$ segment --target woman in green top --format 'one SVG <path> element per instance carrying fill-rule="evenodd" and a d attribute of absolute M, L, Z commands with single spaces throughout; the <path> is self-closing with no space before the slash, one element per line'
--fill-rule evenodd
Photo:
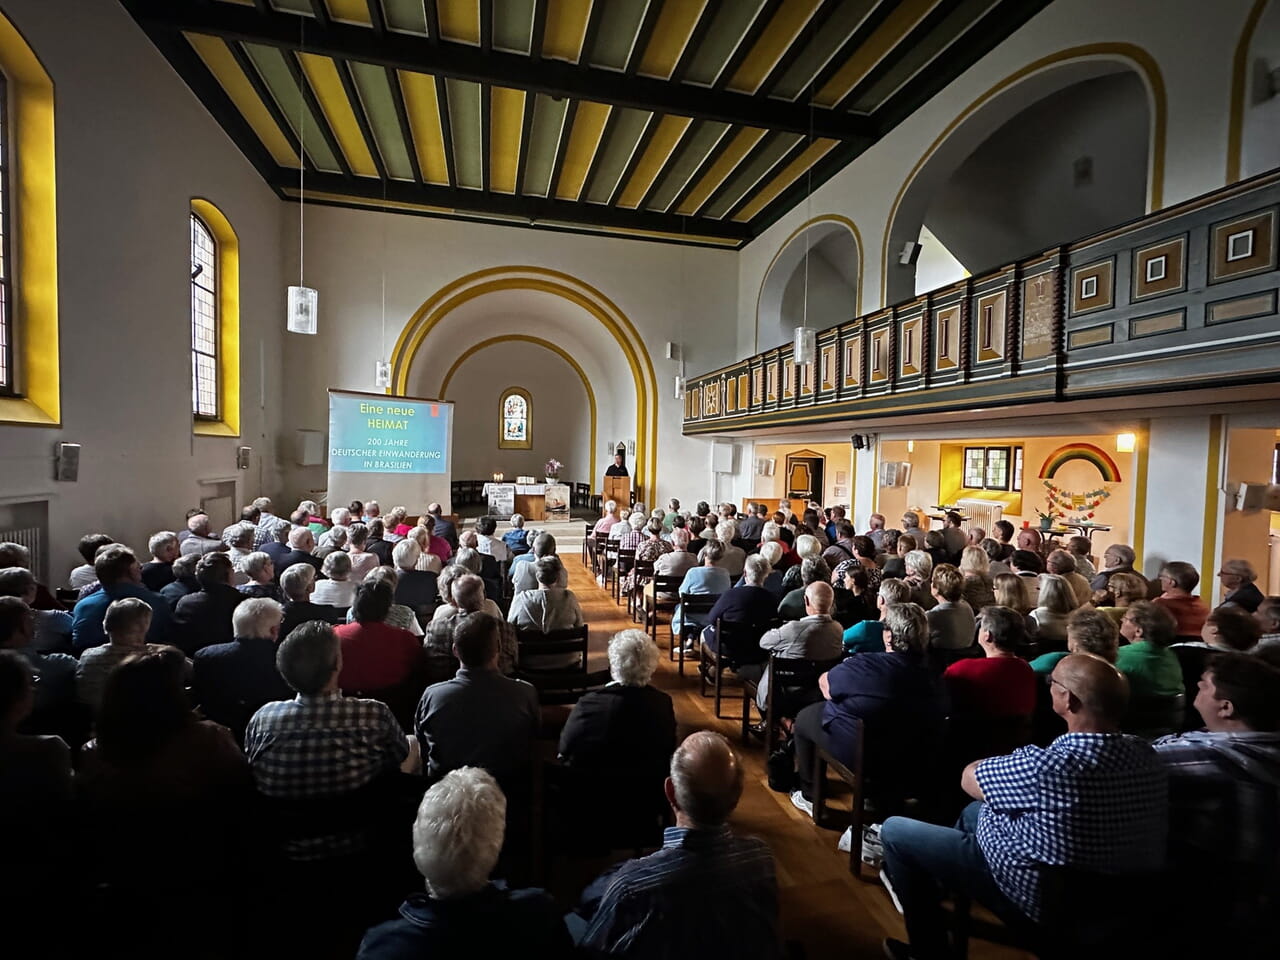
<path fill-rule="evenodd" d="M 1184 692 L 1182 672 L 1176 655 L 1168 649 L 1175 637 L 1176 623 L 1172 615 L 1164 608 L 1149 601 L 1137 601 L 1128 607 L 1121 622 L 1120 634 L 1130 642 L 1119 650 L 1116 662 L 1117 668 L 1129 679 L 1131 696 L 1134 700 L 1161 697 L 1172 697 Z"/>
<path fill-rule="evenodd" d="M 1058 662 L 1070 653 L 1092 654 L 1115 664 L 1117 659 L 1119 634 L 1115 623 L 1109 615 L 1098 609 L 1086 606 L 1075 610 L 1069 617 L 1067 623 L 1067 651 L 1056 651 L 1044 654 L 1031 661 L 1031 666 L 1037 675 L 1044 676 L 1050 675 Z"/>

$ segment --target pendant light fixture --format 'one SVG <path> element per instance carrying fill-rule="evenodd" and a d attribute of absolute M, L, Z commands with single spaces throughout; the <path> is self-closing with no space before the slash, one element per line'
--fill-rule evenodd
<path fill-rule="evenodd" d="M 297 286 L 289 286 L 287 293 L 287 310 L 286 325 L 289 332 L 308 335 L 317 334 L 318 292 L 304 285 L 303 278 L 305 246 L 304 232 L 305 216 L 305 98 L 299 97 L 299 282 Z M 306 18 L 299 17 L 300 37 L 300 47 L 304 47 L 303 40 Z"/>

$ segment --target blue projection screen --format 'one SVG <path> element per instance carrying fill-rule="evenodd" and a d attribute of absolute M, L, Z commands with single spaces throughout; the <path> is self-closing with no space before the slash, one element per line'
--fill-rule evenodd
<path fill-rule="evenodd" d="M 385 510 L 395 505 L 405 505 L 411 514 L 423 514 L 428 503 L 438 501 L 450 512 L 451 455 L 453 404 L 431 400 L 329 390 L 328 481 L 328 501 L 330 508 L 347 504 L 351 499 L 378 500 Z"/>

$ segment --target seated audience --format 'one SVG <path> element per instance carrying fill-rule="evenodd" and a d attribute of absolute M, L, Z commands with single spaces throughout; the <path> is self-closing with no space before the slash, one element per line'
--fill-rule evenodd
<path fill-rule="evenodd" d="M 842 637 L 844 652 L 846 656 L 862 652 L 878 652 L 884 649 L 884 624 L 880 618 L 888 604 L 910 603 L 910 588 L 901 580 L 889 579 L 881 582 L 875 593 L 876 612 L 874 618 L 868 618 L 854 623 L 844 631 Z M 857 567 L 856 572 L 864 572 L 863 568 Z"/>
<path fill-rule="evenodd" d="M 750 504 L 745 515 L 739 519 L 739 535 L 740 539 L 758 543 L 761 538 L 762 530 L 768 514 L 767 508 L 761 504 Z M 673 531 L 675 527 L 675 519 L 669 515 Z"/>
<path fill-rule="evenodd" d="M 1015 540 L 1017 549 L 1035 553 L 1041 556 L 1043 547 L 1043 536 L 1038 529 L 1025 526 L 1017 532 Z"/>
<path fill-rule="evenodd" d="M 358 585 L 351 609 L 353 622 L 339 626 L 334 630 L 341 644 L 342 668 L 339 677 L 339 688 L 345 691 L 384 691 L 410 682 L 421 673 L 423 653 L 421 644 L 409 631 L 387 623 L 387 616 L 393 603 L 393 588 L 385 582 L 371 580 Z"/>
<path fill-rule="evenodd" d="M 398 917 L 370 929 L 360 944 L 357 960 L 415 960 L 419 958 L 460 956 L 552 958 L 569 955 L 572 945 L 559 909 L 549 895 L 538 889 L 511 890 L 501 882 L 490 881 L 503 846 L 508 802 L 493 777 L 481 768 L 463 767 L 450 772 L 427 791 L 419 806 L 412 834 L 414 864 L 425 880 L 425 892 L 410 895 L 399 908 Z"/>
<path fill-rule="evenodd" d="M 154 653 L 166 649 L 165 645 L 148 642 L 149 630 L 155 613 L 145 601 L 130 596 L 111 603 L 106 610 L 102 625 L 108 642 L 88 649 L 81 654 L 76 670 L 76 688 L 78 698 L 96 714 L 100 706 L 106 681 L 111 672 L 128 657 L 144 653 Z"/>
<path fill-rule="evenodd" d="M 289 538 L 293 528 L 289 521 L 280 519 L 274 519 L 270 528 L 270 535 L 268 539 L 257 544 L 255 548 L 270 555 L 277 574 L 277 580 L 286 567 L 286 559 L 290 554 Z M 260 535 L 263 528 L 259 525 L 258 534 Z"/>
<path fill-rule="evenodd" d="M 344 525 L 340 526 L 336 525 L 318 536 L 317 546 L 313 552 L 316 557 L 322 560 L 334 552 L 345 552 L 348 543 L 349 529 Z"/>
<path fill-rule="evenodd" d="M 1157 739 L 1152 746 L 1169 773 L 1169 868 L 1177 888 L 1199 890 L 1191 922 L 1178 924 L 1182 946 L 1230 956 L 1263 956 L 1255 950 L 1273 940 L 1274 910 L 1280 898 L 1280 705 L 1280 670 L 1252 656 L 1225 652 L 1211 659 L 1199 683 L 1194 705 L 1205 729 Z M 1198 922 L 1204 915 L 1216 918 L 1212 925 Z"/>
<path fill-rule="evenodd" d="M 298 506 L 298 510 L 306 513 L 306 525 L 311 529 L 314 536 L 321 537 L 331 526 L 331 522 L 320 515 L 319 505 L 314 500 L 301 500 Z"/>
<path fill-rule="evenodd" d="M 75 650 L 80 651 L 106 643 L 107 637 L 103 627 L 103 617 L 111 603 L 119 599 L 134 598 L 141 600 L 149 606 L 152 612 L 147 640 L 153 643 L 168 642 L 171 621 L 170 608 L 162 597 L 141 585 L 141 568 L 133 552 L 123 545 L 113 545 L 102 551 L 93 564 L 101 589 L 78 601 L 73 611 L 72 639 Z"/>
<path fill-rule="evenodd" d="M 536 535 L 533 539 L 531 551 L 513 561 L 509 573 L 513 587 L 513 593 L 538 589 L 536 570 L 532 563 L 543 557 L 556 556 L 557 545 L 554 536 L 544 532 Z M 568 587 L 568 573 L 561 564 L 561 575 L 557 585 L 561 587 Z"/>
<path fill-rule="evenodd" d="M 232 562 L 233 568 L 232 585 L 238 587 L 248 582 L 248 578 L 243 572 L 243 561 L 255 550 L 254 541 L 256 528 L 247 524 L 237 523 L 223 529 L 222 540 L 229 548 L 228 555 Z"/>
<path fill-rule="evenodd" d="M 467 614 L 483 612 L 498 619 L 501 625 L 499 668 L 505 676 L 514 673 L 518 659 L 518 648 L 514 628 L 503 619 L 497 605 L 485 596 L 483 580 L 458 565 L 449 565 L 441 576 L 442 589 L 450 598 L 449 602 L 442 604 L 429 624 L 424 644 L 427 654 L 430 674 L 433 678 L 446 679 L 454 673 L 457 664 L 453 649 L 453 633 L 458 619 Z"/>
<path fill-rule="evenodd" d="M 1193 565 L 1179 561 L 1172 561 L 1163 565 L 1158 576 L 1158 580 L 1163 592 L 1153 601 L 1168 610 L 1174 617 L 1176 624 L 1175 634 L 1179 636 L 1199 636 L 1202 630 L 1209 610 L 1200 598 L 1192 595 L 1192 591 L 1199 585 L 1199 575 Z"/>
<path fill-rule="evenodd" d="M 284 542 L 279 532 L 281 523 L 288 524 L 283 518 L 274 515 L 272 501 L 266 497 L 257 497 L 252 503 L 252 508 L 257 511 L 257 531 L 255 537 L 255 547 L 260 549 L 272 541 Z"/>
<path fill-rule="evenodd" d="M 738 530 L 736 522 L 730 519 L 726 519 L 717 524 L 715 532 L 717 537 L 725 547 L 721 563 L 731 582 L 741 576 L 746 557 L 746 551 L 733 543 L 738 538 Z"/>
<path fill-rule="evenodd" d="M 277 647 L 276 662 L 282 677 L 297 694 L 295 699 L 268 703 L 255 712 L 246 729 L 244 751 L 259 793 L 269 798 L 294 802 L 348 795 L 395 771 L 416 772 L 420 764 L 417 739 L 404 735 L 389 707 L 381 701 L 342 696 L 338 680 L 343 666 L 340 641 L 331 624 L 310 620 L 291 631 Z M 342 830 L 332 834 L 289 838 L 283 842 L 283 852 L 292 859 L 321 859 L 359 852 L 365 847 L 362 835 Z"/>
<path fill-rule="evenodd" d="M 1256 585 L 1257 573 L 1250 561 L 1239 559 L 1227 559 L 1222 564 L 1218 574 L 1223 590 L 1223 598 L 1220 606 L 1233 605 L 1253 614 L 1265 597 Z"/>
<path fill-rule="evenodd" d="M 984 550 L 976 546 L 969 545 L 962 549 L 958 567 L 963 576 L 962 597 L 972 610 L 977 611 L 995 603 L 992 581 L 988 571 L 988 558 Z"/>
<path fill-rule="evenodd" d="M 966 651 L 974 645 L 977 629 L 976 619 L 973 609 L 963 598 L 964 577 L 954 565 L 943 564 L 933 569 L 931 585 L 936 606 L 926 611 L 930 650 L 941 651 Z"/>
<path fill-rule="evenodd" d="M 1092 542 L 1089 538 L 1082 536 L 1072 536 L 1066 540 L 1066 550 L 1072 557 L 1076 565 L 1075 571 L 1089 581 L 1092 589 L 1092 580 L 1096 577 L 1097 572 L 1090 558 L 1092 547 Z"/>
<path fill-rule="evenodd" d="M 581 606 L 572 591 L 559 585 L 564 570 L 559 558 L 553 555 L 538 559 L 534 564 L 538 588 L 517 593 L 511 603 L 507 618 L 517 629 L 542 633 L 579 627 L 584 623 Z"/>
<path fill-rule="evenodd" d="M 524 529 L 525 520 L 524 516 L 518 513 L 513 513 L 509 520 L 511 528 L 502 535 L 502 539 L 510 551 L 513 557 L 527 553 L 531 548 L 529 532 Z"/>
<path fill-rule="evenodd" d="M 158 593 L 167 585 L 174 580 L 172 565 L 180 554 L 180 545 L 176 535 L 171 531 L 161 531 L 151 536 L 147 545 L 153 559 L 142 565 L 142 582 L 148 589 Z"/>
<path fill-rule="evenodd" d="M 752 628 L 751 633 L 758 636 L 774 618 L 777 605 L 775 595 L 762 586 L 772 572 L 768 562 L 764 557 L 757 554 L 747 558 L 739 585 L 735 586 L 719 596 L 708 617 L 709 625 L 703 630 L 702 639 L 710 649 L 715 650 L 714 624 L 718 619 Z"/>
<path fill-rule="evenodd" d="M 487 595 L 496 601 L 502 598 L 503 590 L 499 565 L 493 557 L 480 553 L 477 548 L 478 538 L 474 530 L 465 530 L 459 535 L 460 547 L 453 560 L 456 564 L 466 567 L 469 571 L 481 576 L 485 583 Z"/>
<path fill-rule="evenodd" d="M 1087 606 L 1074 610 L 1067 620 L 1067 650 L 1044 653 L 1031 662 L 1031 668 L 1038 676 L 1048 677 L 1059 662 L 1070 653 L 1091 654 L 1114 664 L 1118 657 L 1119 630 L 1114 620 L 1103 611 Z"/>
<path fill-rule="evenodd" d="M 720 540 L 710 540 L 702 547 L 698 555 L 701 565 L 693 567 L 686 572 L 680 589 L 681 595 L 712 595 L 718 597 L 730 589 L 731 580 L 721 565 L 724 547 Z M 671 629 L 673 637 L 679 637 L 686 622 L 700 628 L 709 625 L 709 616 L 702 614 L 685 616 L 682 604 L 678 604 L 672 616 Z M 687 645 L 687 650 L 696 650 L 696 639 L 691 639 Z"/>
<path fill-rule="evenodd" d="M 877 590 L 883 575 L 876 561 L 876 556 L 874 544 L 868 537 L 858 536 L 853 539 L 854 559 L 841 562 L 838 566 L 833 569 L 831 580 L 832 585 L 843 583 L 845 573 L 848 568 L 856 564 L 862 567 L 866 572 L 868 579 L 868 585 L 871 590 Z"/>
<path fill-rule="evenodd" d="M 1092 595 L 1092 590 L 1089 580 L 1076 572 L 1076 566 L 1074 557 L 1066 551 L 1061 549 L 1051 551 L 1045 561 L 1046 572 L 1059 576 L 1066 580 L 1071 588 L 1077 607 L 1090 602 Z"/>
<path fill-rule="evenodd" d="M 29 569 L 22 567 L 0 568 L 0 597 L 12 597 L 22 601 L 29 607 L 33 615 L 33 632 L 29 646 L 31 650 L 43 653 L 58 651 L 68 652 L 73 649 L 72 642 L 73 620 L 71 615 L 60 609 L 38 609 L 39 584 Z"/>
<path fill-rule="evenodd" d="M 387 566 L 392 564 L 392 551 L 394 544 L 385 538 L 385 528 L 384 521 L 379 517 L 372 517 L 367 520 L 367 526 L 368 534 L 365 549 L 377 557 L 379 566 Z"/>
<path fill-rule="evenodd" d="M 56 725 L 59 715 L 75 701 L 77 660 L 66 653 L 41 651 L 37 644 L 39 618 L 54 611 L 35 611 L 21 598 L 10 595 L 0 596 L 0 648 L 12 652 L 23 659 L 31 673 L 34 690 L 33 710 L 41 724 Z M 0 577 L 10 573 L 11 569 L 0 572 Z"/>
<path fill-rule="evenodd" d="M 322 561 L 311 553 L 315 547 L 315 538 L 309 528 L 304 526 L 294 526 L 288 534 L 288 542 L 290 549 L 279 559 L 272 558 L 277 570 L 286 569 L 295 563 L 306 563 L 312 566 L 319 572 L 322 567 Z"/>
<path fill-rule="evenodd" d="M 249 581 L 236 588 L 247 597 L 273 600 L 281 603 L 283 596 L 279 586 L 275 581 L 275 571 L 273 562 L 268 554 L 262 551 L 253 551 L 244 558 L 242 569 Z"/>
<path fill-rule="evenodd" d="M 384 538 L 393 545 L 403 540 L 409 533 L 412 528 L 407 523 L 407 508 L 403 506 L 395 506 L 387 514 L 384 520 Z"/>
<path fill-rule="evenodd" d="M 398 581 L 395 588 L 395 603 L 408 607 L 420 618 L 429 618 L 437 602 L 437 574 L 419 569 L 418 562 L 422 555 L 420 545 L 411 537 L 396 543 L 393 549 L 393 558 L 397 571 Z"/>
<path fill-rule="evenodd" d="M 385 620 L 388 625 L 406 630 L 419 639 L 425 635 L 425 631 L 419 623 L 415 611 L 409 607 L 394 601 L 394 595 L 399 585 L 399 571 L 393 566 L 379 566 L 366 575 L 364 582 L 386 582 L 393 594 L 393 601 Z M 345 621 L 349 623 L 355 621 L 353 611 L 349 609 Z"/>
<path fill-rule="evenodd" d="M 1022 619 L 1015 611 L 1000 606 L 988 606 L 982 610 L 978 620 L 977 641 L 985 656 L 959 660 L 949 665 L 943 675 L 943 682 L 952 707 L 952 719 L 995 719 L 1032 716 L 1036 700 L 1036 677 L 1031 667 L 1018 656 L 1018 651 L 1025 643 Z"/>
<path fill-rule="evenodd" d="M 958 563 L 968 540 L 966 532 L 963 528 L 963 521 L 961 515 L 955 511 L 946 511 L 944 518 L 943 535 L 948 558 L 952 562 Z"/>
<path fill-rule="evenodd" d="M 1110 579 L 1106 588 L 1094 591 L 1093 602 L 1119 625 L 1128 606 L 1138 601 L 1147 599 L 1149 591 L 1147 580 L 1135 574 L 1116 573 Z"/>
<path fill-rule="evenodd" d="M 1145 600 L 1129 605 L 1120 624 L 1120 634 L 1128 642 L 1118 650 L 1116 666 L 1129 682 L 1131 697 L 1136 700 L 1176 696 L 1183 691 L 1183 677 L 1177 656 L 1168 649 L 1175 639 L 1175 620 L 1166 608 Z"/>
<path fill-rule="evenodd" d="M 664 555 L 673 552 L 673 546 L 662 538 L 662 521 L 654 516 L 648 520 L 644 528 L 646 537 L 636 549 L 636 562 L 655 562 Z M 643 585 L 638 579 L 635 567 L 624 576 L 620 589 L 624 595 L 632 594 Z"/>
<path fill-rule="evenodd" d="M 1016 611 L 1022 616 L 1024 627 L 1028 638 L 1035 638 L 1038 632 L 1038 624 L 1031 614 L 1035 608 L 1039 585 L 1037 580 L 1025 578 L 1012 573 L 996 575 L 993 579 L 993 590 L 997 604 Z"/>
<path fill-rule="evenodd" d="M 689 543 L 692 537 L 689 527 L 689 521 L 682 515 L 677 515 L 673 521 L 670 533 L 665 537 L 671 544 L 675 551 L 687 552 Z"/>
<path fill-rule="evenodd" d="M 499 563 L 510 562 L 513 555 L 505 540 L 496 536 L 497 522 L 495 518 L 488 516 L 477 518 L 475 525 L 475 531 L 477 535 L 477 548 L 481 553 L 492 557 Z"/>
<path fill-rule="evenodd" d="M 1041 578 L 1038 605 L 1031 615 L 1037 625 L 1036 636 L 1041 652 L 1066 648 L 1066 625 L 1068 616 L 1077 607 L 1075 595 L 1067 581 L 1058 575 L 1046 574 Z"/>
<path fill-rule="evenodd" d="M 190 535 L 182 541 L 180 549 L 181 554 L 193 554 L 200 556 L 214 552 L 227 552 L 230 548 L 220 537 L 214 536 L 211 529 L 210 518 L 201 512 L 188 519 L 187 526 Z"/>
<path fill-rule="evenodd" d="M 1039 555 L 1032 551 L 1019 549 L 1014 551 L 1008 560 L 1008 564 L 1015 575 L 1030 579 L 1037 579 L 1044 571 L 1044 564 Z"/>
<path fill-rule="evenodd" d="M 791 579 L 792 571 L 798 571 L 798 575 L 792 579 L 797 585 L 788 592 L 777 606 L 776 615 L 785 621 L 797 620 L 805 616 L 805 591 L 809 585 L 819 580 L 830 581 L 831 571 L 826 562 L 821 556 L 811 555 L 803 560 L 799 566 L 788 569 L 786 579 Z M 851 565 L 846 569 L 846 573 L 855 566 Z"/>
<path fill-rule="evenodd" d="M 581 947 L 592 955 L 613 955 L 637 957 L 716 956 L 774 960 L 782 956 L 778 921 L 777 884 L 773 859 L 767 845 L 755 838 L 734 836 L 727 823 L 743 791 L 743 769 L 729 742 L 719 733 L 703 731 L 691 734 L 674 753 L 664 790 L 677 824 L 666 829 L 662 850 L 607 871 L 583 892 L 577 914 L 569 918 L 571 931 Z"/>
<path fill-rule="evenodd" d="M 1001 551 L 1000 560 L 1007 562 L 1015 549 L 1013 541 L 1016 529 L 1010 521 L 1002 519 L 994 523 L 992 532 L 1000 545 Z"/>
<path fill-rule="evenodd" d="M 835 535 L 831 540 L 830 545 L 823 551 L 822 556 L 833 570 L 845 561 L 855 559 L 854 540 L 856 534 L 855 526 L 842 518 L 835 523 Z"/>
<path fill-rule="evenodd" d="M 458 582 L 460 578 L 470 575 L 480 579 L 478 574 L 459 564 L 452 564 L 443 570 L 438 585 L 442 603 L 434 610 L 432 622 L 454 616 L 461 611 L 456 598 Z M 503 620 L 501 610 L 495 602 L 484 595 L 484 582 L 480 580 L 480 597 L 479 606 L 474 610 L 464 610 L 460 612 L 482 612 Z M 535 586 L 529 589 L 536 589 L 536 566 L 533 570 Z M 451 636 L 446 646 L 451 646 L 452 642 Z M 567 572 L 564 581 L 567 583 Z"/>
<path fill-rule="evenodd" d="M 429 527 L 420 522 L 410 533 L 410 537 L 419 545 L 421 553 L 417 567 L 421 570 L 438 574 L 452 557 L 453 549 L 447 541 L 433 535 Z"/>
<path fill-rule="evenodd" d="M 461 665 L 454 678 L 427 687 L 418 705 L 415 726 L 429 780 L 436 780 L 450 771 L 465 766 L 481 766 L 496 778 L 507 794 L 528 802 L 531 786 L 529 782 L 532 744 L 540 725 L 540 711 L 536 689 L 524 681 L 508 678 L 499 671 L 499 640 L 501 621 L 484 613 L 468 613 L 457 620 L 454 628 L 453 651 Z"/>
<path fill-rule="evenodd" d="M 1146 579 L 1134 569 L 1136 554 L 1131 546 L 1124 544 L 1112 544 L 1105 549 L 1102 559 L 1102 566 L 1093 579 L 1091 585 L 1094 591 L 1105 590 L 1108 586 L 1111 577 L 1118 573 L 1124 573 L 1139 577 L 1146 583 Z"/>
<path fill-rule="evenodd" d="M 171 639 L 188 657 L 204 646 L 219 643 L 227 643 L 234 639 L 232 620 L 233 610 L 247 597 L 231 585 L 233 571 L 231 559 L 226 554 L 207 554 L 201 558 L 196 570 L 196 577 L 201 589 L 180 599 L 174 611 Z"/>
<path fill-rule="evenodd" d="M 456 527 L 453 521 L 443 516 L 442 507 L 438 502 L 432 502 L 427 509 L 427 519 L 430 524 L 432 536 L 444 540 L 454 552 L 458 549 L 458 536 Z"/>
<path fill-rule="evenodd" d="M 815 579 L 804 588 L 805 616 L 764 632 L 758 646 L 764 653 L 783 658 L 822 661 L 840 659 L 843 650 L 841 625 L 831 617 L 835 599 L 834 590 L 824 579 Z M 737 667 L 737 672 L 745 679 L 758 680 L 757 703 L 761 710 L 766 709 L 770 674 L 767 661 L 755 662 L 747 661 Z M 820 556 L 816 561 L 822 563 Z"/>
<path fill-rule="evenodd" d="M 1280 597 L 1266 597 L 1255 613 L 1255 617 L 1258 621 L 1262 632 L 1258 642 L 1259 647 L 1280 645 Z"/>
<path fill-rule="evenodd" d="M 0 569 L 16 567 L 32 571 L 32 560 L 30 551 L 25 545 L 10 541 L 0 541 Z M 63 611 L 65 608 L 50 591 L 47 586 L 36 580 L 36 596 L 33 603 L 29 604 L 33 609 L 41 611 Z M 93 577 L 96 581 L 96 572 Z"/>
<path fill-rule="evenodd" d="M 916 549 L 919 545 L 913 535 L 907 534 L 899 535 L 897 531 L 885 531 L 884 544 L 893 543 L 893 551 L 885 554 L 883 558 L 882 575 L 886 577 L 905 579 L 906 573 L 905 558 L 908 553 Z"/>
<path fill-rule="evenodd" d="M 820 678 L 819 685 L 825 701 L 801 709 L 795 723 L 795 746 L 799 789 L 792 793 L 792 803 L 812 816 L 812 783 L 816 750 L 819 746 L 852 769 L 860 762 L 864 773 L 890 795 L 910 782 L 913 773 L 928 767 L 930 752 L 940 744 L 943 716 L 938 689 L 924 659 L 929 630 L 923 610 L 911 603 L 890 603 L 882 612 L 881 652 L 864 652 L 849 658 Z M 864 755 L 860 759 L 854 750 L 860 727 L 864 736 Z"/>
<path fill-rule="evenodd" d="M 902 578 L 912 590 L 912 601 L 927 611 L 935 605 L 936 601 L 932 594 L 931 581 L 934 565 L 931 557 L 923 550 L 912 548 L 903 557 L 903 566 L 906 574 Z M 904 536 L 902 540 L 909 539 Z"/>
<path fill-rule="evenodd" d="M 1255 617 L 1249 614 L 1241 607 L 1223 604 L 1207 614 L 1204 626 L 1201 632 L 1201 644 L 1216 650 L 1232 650 L 1240 652 L 1248 652 L 1256 646 L 1261 636 L 1261 625 Z M 1180 643 L 1180 648 L 1198 644 Z"/>
<path fill-rule="evenodd" d="M 596 522 L 593 528 L 593 533 L 602 533 L 609 534 L 614 526 L 619 523 L 621 519 L 618 514 L 620 508 L 615 500 L 608 500 L 603 505 L 604 513 L 602 517 Z"/>
<path fill-rule="evenodd" d="M 897 958 L 949 956 L 942 905 L 942 886 L 980 902 L 1007 923 L 1021 929 L 1043 920 L 1042 886 L 1047 870 L 1058 867 L 1116 875 L 1153 873 L 1163 865 L 1168 821 L 1166 772 L 1148 743 L 1119 732 L 1128 701 L 1126 682 L 1113 666 L 1096 657 L 1072 653 L 1055 667 L 1050 681 L 1054 711 L 1065 720 L 1068 730 L 1048 747 L 1024 746 L 1008 755 L 976 761 L 965 768 L 960 785 L 974 799 L 953 829 L 894 816 L 882 826 L 886 875 L 903 910 L 910 944 L 886 940 L 886 955 Z"/>
<path fill-rule="evenodd" d="M 866 570 L 859 565 L 850 565 L 845 571 L 843 583 L 835 587 L 836 604 L 833 615 L 846 631 L 863 621 L 877 619 L 879 612 L 877 604 L 878 593 L 870 592 Z"/>
<path fill-rule="evenodd" d="M 200 586 L 195 574 L 201 556 L 194 554 L 188 554 L 177 557 L 172 567 L 174 575 L 174 580 L 159 591 L 159 595 L 164 599 L 170 612 L 174 609 L 181 598 L 200 589 Z"/>
<path fill-rule="evenodd" d="M 366 549 L 369 539 L 369 528 L 362 523 L 354 523 L 349 530 L 347 551 L 351 564 L 350 580 L 354 583 L 360 583 L 368 573 L 381 564 L 377 555 Z"/>
<path fill-rule="evenodd" d="M 886 549 L 884 542 L 886 522 L 886 518 L 881 513 L 872 513 L 868 519 L 868 530 L 865 535 L 872 540 L 878 550 Z"/>
<path fill-rule="evenodd" d="M 281 589 L 285 597 L 284 616 L 280 631 L 281 636 L 287 637 L 294 628 L 305 622 L 316 620 L 332 624 L 342 623 L 345 619 L 343 609 L 312 602 L 311 598 L 316 585 L 315 569 L 311 564 L 300 563 L 289 567 L 280 576 Z"/>
<path fill-rule="evenodd" d="M 324 579 L 316 580 L 311 599 L 313 603 L 345 609 L 352 605 L 357 585 L 350 580 L 352 565 L 350 555 L 340 551 L 333 551 L 323 558 L 321 569 Z"/>
<path fill-rule="evenodd" d="M 94 566 L 97 554 L 101 548 L 116 543 L 113 539 L 104 534 L 99 533 L 87 535 L 81 538 L 77 546 L 77 551 L 86 562 L 73 569 L 68 578 L 68 587 L 78 590 L 93 583 L 99 579 Z"/>
<path fill-rule="evenodd" d="M 233 614 L 234 641 L 207 646 L 196 652 L 193 661 L 194 690 L 202 711 L 207 718 L 228 727 L 239 741 L 243 737 L 245 726 L 257 709 L 268 702 L 290 699 L 292 692 L 277 670 L 276 656 L 284 610 L 280 603 L 267 598 L 252 598 L 237 606 Z"/>
<path fill-rule="evenodd" d="M 994 539 L 985 538 L 978 545 L 988 557 L 988 565 L 987 572 L 993 581 L 996 576 L 1013 573 L 1011 569 L 1004 560 L 1004 552 L 1000 543 Z"/>

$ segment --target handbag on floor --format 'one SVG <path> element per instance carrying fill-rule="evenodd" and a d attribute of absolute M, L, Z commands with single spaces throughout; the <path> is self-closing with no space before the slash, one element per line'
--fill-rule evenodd
<path fill-rule="evenodd" d="M 794 738 L 772 751 L 766 762 L 768 785 L 770 789 L 781 793 L 790 794 L 795 787 L 795 757 Z"/>

